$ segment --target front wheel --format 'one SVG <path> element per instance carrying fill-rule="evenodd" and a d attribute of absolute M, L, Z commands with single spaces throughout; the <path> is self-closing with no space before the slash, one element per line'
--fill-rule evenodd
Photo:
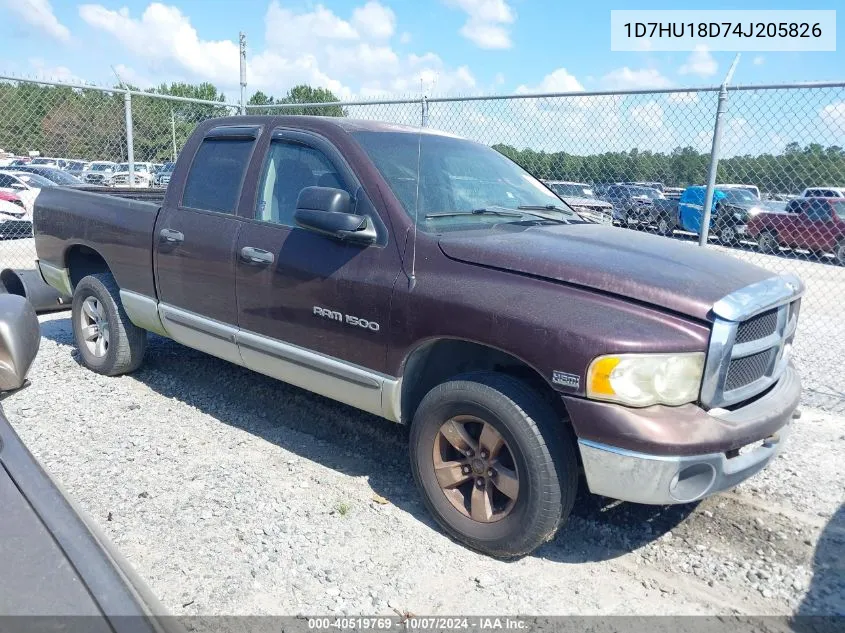
<path fill-rule="evenodd" d="M 722 243 L 728 245 L 736 245 L 739 241 L 737 232 L 735 228 L 731 226 L 725 226 L 720 229 L 719 234 L 719 238 Z"/>
<path fill-rule="evenodd" d="M 779 250 L 779 244 L 776 236 L 769 232 L 764 232 L 758 236 L 758 249 L 765 254 L 777 254 Z"/>
<path fill-rule="evenodd" d="M 85 276 L 74 288 L 72 307 L 72 322 L 74 336 L 83 365 L 95 372 L 110 376 L 128 373 L 138 368 L 143 360 L 147 342 L 146 331 L 133 324 L 129 319 L 122 305 L 117 284 L 110 272 Z"/>
<path fill-rule="evenodd" d="M 836 247 L 834 254 L 836 260 L 839 265 L 845 266 L 845 241 L 839 243 Z"/>
<path fill-rule="evenodd" d="M 574 444 L 565 425 L 548 403 L 521 381 L 502 374 L 480 372 L 458 377 L 436 387 L 424 397 L 412 421 L 410 447 L 412 472 L 429 510 L 448 534 L 472 548 L 497 557 L 512 557 L 526 554 L 555 536 L 558 526 L 569 516 L 577 490 L 578 467 Z"/>
<path fill-rule="evenodd" d="M 665 237 L 673 236 L 673 230 L 672 226 L 666 218 L 662 217 L 658 219 L 657 226 L 658 234 Z"/>

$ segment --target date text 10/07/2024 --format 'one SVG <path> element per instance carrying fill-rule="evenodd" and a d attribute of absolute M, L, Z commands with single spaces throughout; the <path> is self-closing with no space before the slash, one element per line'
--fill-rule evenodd
<path fill-rule="evenodd" d="M 307 619 L 308 629 L 313 631 L 364 630 L 437 631 L 455 630 L 478 631 L 495 631 L 502 630 L 521 631 L 528 630 L 528 622 L 520 618 L 510 617 L 438 617 L 409 616 L 400 618 L 394 617 L 316 617 Z"/>

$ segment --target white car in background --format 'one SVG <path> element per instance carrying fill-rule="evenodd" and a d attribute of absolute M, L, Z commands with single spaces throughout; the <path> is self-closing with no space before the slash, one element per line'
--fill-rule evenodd
<path fill-rule="evenodd" d="M 113 176 L 119 164 L 109 161 L 95 161 L 88 164 L 80 177 L 86 184 L 107 186 L 111 186 Z"/>
<path fill-rule="evenodd" d="M 37 174 L 28 172 L 2 171 L 0 174 L 0 189 L 9 192 L 14 193 L 20 198 L 23 203 L 30 217 L 33 211 L 34 202 L 43 187 L 54 187 L 55 183 Z"/>
<path fill-rule="evenodd" d="M 129 163 L 120 163 L 116 168 L 112 180 L 112 186 L 119 187 L 126 187 L 131 186 L 144 188 L 148 188 L 152 186 L 154 170 L 153 163 L 145 162 L 134 162 L 134 181 L 131 185 L 129 182 Z"/>
<path fill-rule="evenodd" d="M 800 197 L 804 198 L 811 197 L 845 198 L 845 188 L 841 187 L 814 187 L 812 188 L 808 188 L 803 191 Z"/>

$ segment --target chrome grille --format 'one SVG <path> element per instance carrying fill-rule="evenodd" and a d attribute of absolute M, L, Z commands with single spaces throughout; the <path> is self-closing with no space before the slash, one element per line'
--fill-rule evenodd
<path fill-rule="evenodd" d="M 737 329 L 735 343 L 743 343 L 764 338 L 776 332 L 778 315 L 777 310 L 770 310 L 740 323 Z"/>
<path fill-rule="evenodd" d="M 773 354 L 776 353 L 774 349 L 767 350 L 741 358 L 731 360 L 729 366 L 724 388 L 725 391 L 732 391 L 746 386 L 753 383 L 765 375 L 771 363 Z"/>
<path fill-rule="evenodd" d="M 777 381 L 789 363 L 788 349 L 795 334 L 803 285 L 798 278 L 789 276 L 772 278 L 740 290 L 715 304 L 713 308 L 714 318 L 701 392 L 701 403 L 708 408 L 726 407 L 745 401 L 764 391 Z"/>

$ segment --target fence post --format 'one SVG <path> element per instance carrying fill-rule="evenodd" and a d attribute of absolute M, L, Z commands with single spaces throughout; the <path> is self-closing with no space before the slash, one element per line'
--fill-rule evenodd
<path fill-rule="evenodd" d="M 720 88 L 710 158 L 704 205 L 702 213 L 699 241 L 699 246 L 706 246 L 708 242 L 713 196 L 718 167 L 722 130 L 722 122 L 728 96 L 727 86 L 732 77 L 740 56 L 737 54 Z"/>
<path fill-rule="evenodd" d="M 428 127 L 428 105 L 427 96 L 423 96 L 421 103 L 421 127 Z"/>
<path fill-rule="evenodd" d="M 244 32 L 239 32 L 240 62 L 240 115 L 246 115 L 245 90 L 247 84 L 246 75 L 246 36 Z"/>
<path fill-rule="evenodd" d="M 125 117 L 127 144 L 127 155 L 129 176 L 128 183 L 130 187 L 134 186 L 134 137 L 132 115 L 131 95 L 128 88 L 124 95 Z"/>

